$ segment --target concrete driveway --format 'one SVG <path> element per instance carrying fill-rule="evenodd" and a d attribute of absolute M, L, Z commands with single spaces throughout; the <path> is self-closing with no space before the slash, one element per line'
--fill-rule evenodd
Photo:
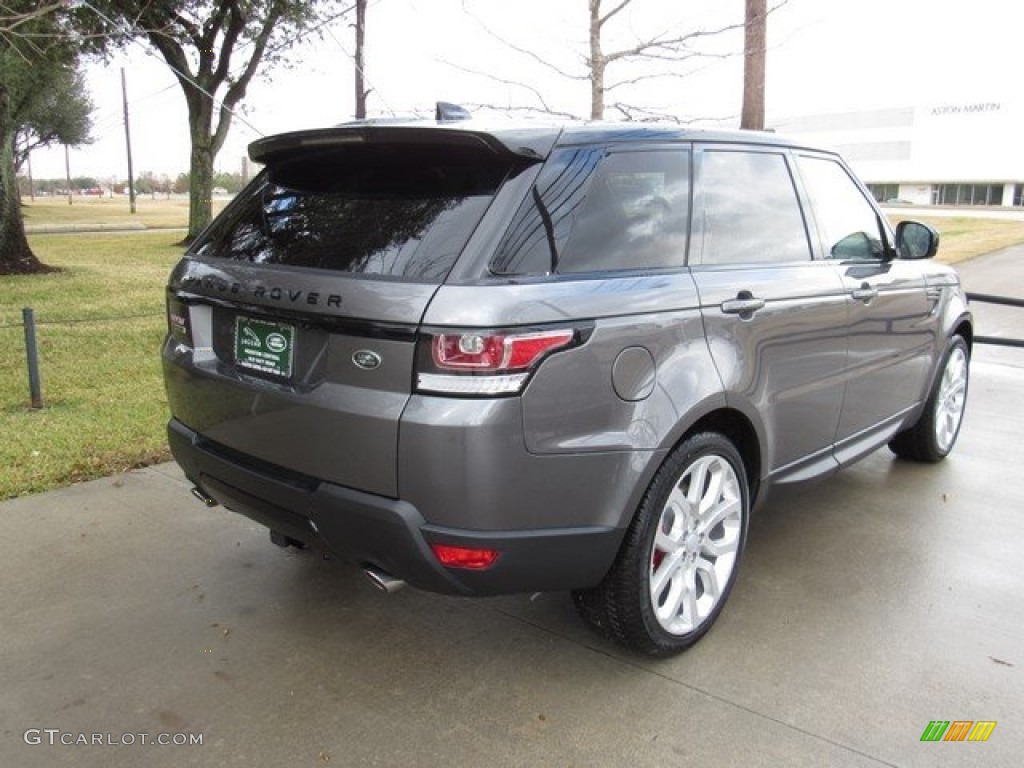
<path fill-rule="evenodd" d="M 956 453 L 939 466 L 921 466 L 895 460 L 885 449 L 827 482 L 778 493 L 754 520 L 740 578 L 722 618 L 699 645 L 675 659 L 654 662 L 628 654 L 592 635 L 577 619 L 566 593 L 469 601 L 406 590 L 382 596 L 354 568 L 271 546 L 265 530 L 221 508 L 208 510 L 188 495 L 188 483 L 170 464 L 0 504 L 0 766 L 628 766 L 1019 766 L 1024 749 L 1024 507 L 1020 490 L 1024 425 L 1021 403 L 1024 350 L 977 349 L 966 421 Z M 921 742 L 922 733 L 932 721 L 996 721 L 988 742 Z"/>

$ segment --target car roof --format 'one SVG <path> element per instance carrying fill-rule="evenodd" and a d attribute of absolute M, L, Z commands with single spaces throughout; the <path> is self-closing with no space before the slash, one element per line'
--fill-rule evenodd
<path fill-rule="evenodd" d="M 512 120 L 504 119 L 436 120 L 411 120 L 388 118 L 355 121 L 324 128 L 303 130 L 265 137 L 249 145 L 250 157 L 257 162 L 271 162 L 275 156 L 304 148 L 349 145 L 355 142 L 380 143 L 472 145 L 533 160 L 543 160 L 557 146 L 575 146 L 644 143 L 703 142 L 809 148 L 824 151 L 773 133 L 742 130 L 707 130 L 670 123 L 597 121 Z"/>

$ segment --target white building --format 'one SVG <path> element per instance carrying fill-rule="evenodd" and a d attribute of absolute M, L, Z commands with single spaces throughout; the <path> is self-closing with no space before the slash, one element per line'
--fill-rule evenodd
<path fill-rule="evenodd" d="M 879 201 L 898 200 L 920 205 L 953 205 L 1024 206 L 1024 105 L 998 101 L 981 101 L 970 103 L 950 103 L 837 114 L 825 114 L 772 121 L 772 127 L 780 133 L 838 149 Z"/>

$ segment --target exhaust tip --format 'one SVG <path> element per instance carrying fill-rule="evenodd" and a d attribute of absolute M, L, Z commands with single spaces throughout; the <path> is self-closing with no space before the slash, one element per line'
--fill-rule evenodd
<path fill-rule="evenodd" d="M 218 506 L 218 502 L 197 486 L 191 487 L 191 494 L 202 502 L 208 507 L 213 507 Z"/>
<path fill-rule="evenodd" d="M 387 594 L 392 594 L 403 588 L 406 584 L 405 582 L 380 569 L 370 566 L 364 566 L 363 571 L 366 576 L 375 587 Z"/>

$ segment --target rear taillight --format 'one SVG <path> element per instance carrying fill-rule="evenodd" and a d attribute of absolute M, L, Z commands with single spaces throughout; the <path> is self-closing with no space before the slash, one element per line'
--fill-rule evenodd
<path fill-rule="evenodd" d="M 580 333 L 572 328 L 517 333 L 482 331 L 464 331 L 427 334 L 422 338 L 417 378 L 417 389 L 422 392 L 486 396 L 513 394 L 520 392 L 531 373 L 544 358 L 555 352 L 580 343 Z"/>

